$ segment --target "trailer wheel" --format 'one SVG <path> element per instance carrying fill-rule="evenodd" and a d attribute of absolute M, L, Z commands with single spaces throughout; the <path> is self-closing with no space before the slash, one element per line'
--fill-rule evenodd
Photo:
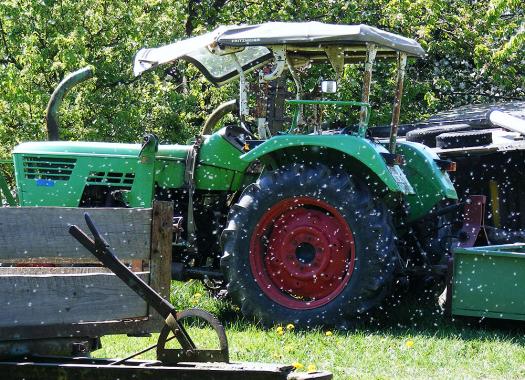
<path fill-rule="evenodd" d="M 264 324 L 291 323 L 301 327 L 324 325 L 346 326 L 348 321 L 378 305 L 389 292 L 392 284 L 397 255 L 391 218 L 385 206 L 379 201 L 375 200 L 365 185 L 356 182 L 346 173 L 322 165 L 312 166 L 297 164 L 263 174 L 257 182 L 247 187 L 231 212 L 222 239 L 224 250 L 221 265 L 228 283 L 228 291 L 234 302 L 240 305 L 244 315 L 261 320 Z"/>
<path fill-rule="evenodd" d="M 493 142 L 492 135 L 492 131 L 487 131 L 480 130 L 476 131 L 470 131 L 455 133 L 444 133 L 436 137 L 436 147 L 443 149 L 447 149 L 479 146 L 488 145 Z"/>

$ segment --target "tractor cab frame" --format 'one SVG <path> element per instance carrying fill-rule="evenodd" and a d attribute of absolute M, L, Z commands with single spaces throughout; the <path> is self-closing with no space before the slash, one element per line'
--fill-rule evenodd
<path fill-rule="evenodd" d="M 395 153 L 404 77 L 407 57 L 423 57 L 425 53 L 419 44 L 414 40 L 365 25 L 330 25 L 317 22 L 293 23 L 272 22 L 258 25 L 220 27 L 209 33 L 154 49 L 142 49 L 136 54 L 134 62 L 134 74 L 139 75 L 162 64 L 169 64 L 179 59 L 193 63 L 213 84 L 220 85 L 239 78 L 239 115 L 242 123 L 250 113 L 248 105 L 248 94 L 249 90 L 247 73 L 259 70 L 259 82 L 264 83 L 276 80 L 288 71 L 295 85 L 297 111 L 293 118 L 294 126 L 302 121 L 302 105 L 309 104 L 304 102 L 304 89 L 297 71 L 313 64 L 328 62 L 333 67 L 337 81 L 343 76 L 345 64 L 365 62 L 362 88 L 361 103 L 346 104 L 361 107 L 358 135 L 364 138 L 370 116 L 369 97 L 371 85 L 373 65 L 377 58 L 397 59 L 397 83 L 394 97 L 389 147 L 390 153 Z M 271 134 L 266 125 L 266 118 L 258 114 L 257 129 L 260 138 L 269 138 Z M 273 66 L 269 72 L 261 69 L 270 62 Z"/>

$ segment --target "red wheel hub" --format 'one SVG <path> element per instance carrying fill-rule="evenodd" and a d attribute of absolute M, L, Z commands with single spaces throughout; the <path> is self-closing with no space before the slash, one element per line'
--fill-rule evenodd
<path fill-rule="evenodd" d="M 294 309 L 311 309 L 327 304 L 343 290 L 352 275 L 355 257 L 354 239 L 350 227 L 339 211 L 324 201 L 308 197 L 294 197 L 279 202 L 269 209 L 263 216 L 257 225 L 250 241 L 250 261 L 251 269 L 256 281 L 266 295 L 279 304 Z"/>

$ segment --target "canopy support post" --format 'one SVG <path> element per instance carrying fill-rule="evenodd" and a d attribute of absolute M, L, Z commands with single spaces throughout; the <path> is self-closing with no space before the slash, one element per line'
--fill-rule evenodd
<path fill-rule="evenodd" d="M 239 114 L 242 125 L 245 121 L 245 117 L 249 115 L 248 100 L 248 83 L 245 76 L 244 72 L 236 53 L 232 54 L 239 76 Z"/>
<path fill-rule="evenodd" d="M 374 44 L 369 44 L 367 50 L 363 80 L 362 95 L 361 101 L 365 103 L 369 103 L 369 97 L 371 85 L 372 73 L 373 66 L 377 52 L 377 46 Z M 370 110 L 365 107 L 361 107 L 360 113 L 359 130 L 358 132 L 359 136 L 364 136 L 366 132 L 366 128 L 367 126 L 365 122 L 369 117 L 367 117 L 367 113 Z"/>
<path fill-rule="evenodd" d="M 298 74 L 295 69 L 291 60 L 289 57 L 286 57 L 286 61 L 288 66 L 289 71 L 295 84 L 296 88 L 296 100 L 302 100 L 302 99 L 304 95 L 304 90 Z M 297 124 L 299 125 L 303 123 L 303 105 L 299 103 L 298 107 L 298 111 L 299 113 L 297 119 Z"/>
<path fill-rule="evenodd" d="M 396 145 L 400 114 L 401 102 L 403 91 L 405 71 L 406 70 L 407 54 L 405 53 L 397 53 L 397 76 L 395 96 L 393 106 L 390 136 L 389 149 L 390 153 L 395 154 L 396 150 Z"/>

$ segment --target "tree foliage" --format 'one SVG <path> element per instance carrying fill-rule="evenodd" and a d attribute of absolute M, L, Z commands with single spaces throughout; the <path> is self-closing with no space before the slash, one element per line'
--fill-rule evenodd
<path fill-rule="evenodd" d="M 402 121 L 410 121 L 451 106 L 497 98 L 521 98 L 525 96 L 524 67 L 525 11 L 521 0 L 331 0 L 318 7 L 318 2 L 299 0 L 270 1 L 266 0 L 183 0 L 175 2 L 156 0 L 109 1 L 105 0 L 4 0 L 0 3 L 0 156 L 6 156 L 16 142 L 45 139 L 44 111 L 53 89 L 66 74 L 89 64 L 94 67 L 96 77 L 74 89 L 61 107 L 62 138 L 128 142 L 139 141 L 145 130 L 157 133 L 164 142 L 181 142 L 196 132 L 214 106 L 231 97 L 235 90 L 234 84 L 221 88 L 212 87 L 192 67 L 180 67 L 183 77 L 168 79 L 162 69 L 153 70 L 137 80 L 132 74 L 133 55 L 143 46 L 156 46 L 201 33 L 222 24 L 255 23 L 269 21 L 318 21 L 349 24 L 364 23 L 417 39 L 428 52 L 427 59 L 410 61 L 403 102 Z M 394 87 L 393 66 L 380 62 L 374 75 L 372 98 L 375 123 L 388 123 Z M 359 98 L 361 67 L 346 70 L 342 87 L 345 98 Z"/>

